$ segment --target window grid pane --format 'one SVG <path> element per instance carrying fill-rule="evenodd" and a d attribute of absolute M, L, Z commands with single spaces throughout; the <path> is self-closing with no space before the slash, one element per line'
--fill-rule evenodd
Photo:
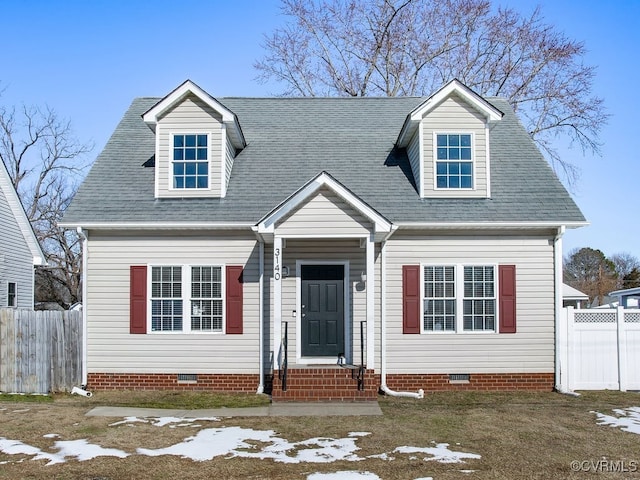
<path fill-rule="evenodd" d="M 453 189 L 473 188 L 473 172 L 472 159 L 471 134 L 437 134 L 436 165 L 436 188 L 455 188 Z"/>
<path fill-rule="evenodd" d="M 193 135 L 174 135 L 173 148 L 173 187 L 181 189 L 202 188 L 208 188 L 208 149 L 207 147 L 208 139 L 207 135 Z"/>
<path fill-rule="evenodd" d="M 152 331 L 181 331 L 183 318 L 182 305 L 182 268 L 178 266 L 164 266 L 160 267 L 152 267 L 151 303 L 152 315 Z"/>
<path fill-rule="evenodd" d="M 495 300 L 494 270 L 494 266 L 464 266 L 464 273 L 463 325 L 464 331 L 495 331 L 495 312 L 496 298 Z"/>
<path fill-rule="evenodd" d="M 223 313 L 222 288 L 222 267 L 202 266 L 200 267 L 192 267 L 191 302 L 191 330 L 202 331 L 222 332 Z"/>
<path fill-rule="evenodd" d="M 423 316 L 424 330 L 429 331 L 455 331 L 456 304 L 455 297 L 455 268 L 452 266 L 424 266 L 424 312 Z"/>

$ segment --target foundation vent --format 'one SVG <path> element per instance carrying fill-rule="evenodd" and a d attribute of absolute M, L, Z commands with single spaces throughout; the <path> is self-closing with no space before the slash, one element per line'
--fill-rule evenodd
<path fill-rule="evenodd" d="M 178 383 L 197 383 L 197 374 L 179 374 L 178 373 L 177 378 Z"/>
<path fill-rule="evenodd" d="M 469 383 L 470 381 L 470 374 L 449 374 L 449 383 Z"/>

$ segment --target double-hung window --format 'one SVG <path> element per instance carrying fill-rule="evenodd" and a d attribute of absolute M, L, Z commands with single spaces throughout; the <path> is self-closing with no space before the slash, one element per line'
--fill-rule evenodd
<path fill-rule="evenodd" d="M 7 287 L 7 306 L 9 307 L 13 307 L 13 308 L 17 307 L 17 284 L 14 282 L 8 282 Z"/>
<path fill-rule="evenodd" d="M 496 267 L 492 265 L 424 265 L 423 270 L 423 332 L 475 332 L 479 331 L 496 332 Z"/>
<path fill-rule="evenodd" d="M 496 322 L 496 302 L 494 272 L 494 266 L 464 266 L 464 275 L 463 324 L 464 331 L 494 331 Z"/>
<path fill-rule="evenodd" d="M 184 333 L 195 332 L 223 332 L 223 268 L 219 266 L 151 266 L 151 332 L 180 332 Z"/>
<path fill-rule="evenodd" d="M 472 189 L 474 185 L 473 178 L 472 138 L 471 134 L 436 134 L 436 188 L 441 189 Z"/>
<path fill-rule="evenodd" d="M 222 296 L 222 271 L 221 267 L 208 266 L 199 266 L 195 267 L 191 267 L 191 330 L 198 331 L 222 332 L 223 315 L 222 314 L 223 303 Z"/>
<path fill-rule="evenodd" d="M 182 266 L 159 266 L 157 267 L 152 267 L 151 292 L 151 310 L 152 314 L 151 323 L 151 331 L 182 331 L 183 323 L 182 282 Z"/>
<path fill-rule="evenodd" d="M 456 304 L 455 285 L 455 266 L 424 266 L 424 331 L 455 331 Z"/>
<path fill-rule="evenodd" d="M 205 189 L 209 187 L 208 134 L 173 134 L 173 188 L 178 189 Z"/>

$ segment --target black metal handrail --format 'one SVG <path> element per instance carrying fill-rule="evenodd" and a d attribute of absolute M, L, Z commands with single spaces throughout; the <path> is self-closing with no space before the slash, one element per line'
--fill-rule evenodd
<path fill-rule="evenodd" d="M 364 351 L 364 326 L 366 323 L 366 321 L 360 321 L 360 353 L 361 359 L 360 364 L 358 368 L 357 381 L 359 391 L 363 391 L 365 388 L 364 379 L 366 367 L 365 368 Z"/>
<path fill-rule="evenodd" d="M 281 381 L 282 389 L 283 391 L 287 391 L 288 364 L 288 322 L 284 320 L 284 334 L 282 342 L 283 354 L 283 359 L 279 373 L 279 377 Z"/>

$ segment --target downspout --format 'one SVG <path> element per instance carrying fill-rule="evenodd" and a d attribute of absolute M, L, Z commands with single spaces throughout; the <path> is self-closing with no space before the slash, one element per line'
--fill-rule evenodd
<path fill-rule="evenodd" d="M 264 260 L 264 242 L 261 237 L 259 241 L 259 316 L 259 384 L 256 393 L 260 394 L 264 393 L 264 309 Z"/>
<path fill-rule="evenodd" d="M 82 243 L 82 340 L 82 390 L 86 389 L 88 381 L 87 356 L 87 282 L 88 260 L 88 238 L 87 236 L 81 227 L 77 227 L 77 232 L 81 239 Z"/>
<path fill-rule="evenodd" d="M 253 230 L 259 245 L 259 280 L 258 284 L 259 292 L 259 341 L 259 382 L 256 393 L 260 394 L 264 393 L 264 240 L 258 232 L 255 226 Z"/>
<path fill-rule="evenodd" d="M 415 398 L 420 399 L 424 397 L 424 392 L 421 388 L 417 393 L 411 392 L 400 392 L 391 390 L 386 384 L 386 239 L 381 242 L 381 328 L 381 336 L 380 340 L 381 352 L 381 381 L 380 390 L 385 394 L 390 396 Z"/>
<path fill-rule="evenodd" d="M 555 323 L 554 327 L 555 357 L 555 390 L 560 393 L 571 394 L 576 394 L 564 388 L 563 381 L 561 373 L 563 365 L 561 367 L 560 344 L 560 337 L 559 333 L 561 327 L 560 323 L 561 319 L 563 274 L 562 267 L 563 262 L 562 255 L 562 238 L 567 228 L 563 225 L 558 228 L 557 233 L 554 238 L 554 307 Z"/>

